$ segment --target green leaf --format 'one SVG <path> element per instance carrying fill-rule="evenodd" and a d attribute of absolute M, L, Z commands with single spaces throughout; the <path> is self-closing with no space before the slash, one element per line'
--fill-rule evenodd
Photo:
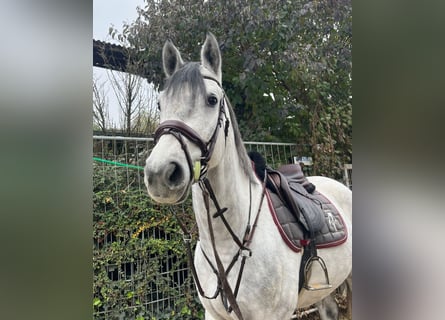
<path fill-rule="evenodd" d="M 187 306 L 183 306 L 183 308 L 181 310 L 181 315 L 191 315 L 191 311 Z"/>
<path fill-rule="evenodd" d="M 96 298 L 93 299 L 93 306 L 98 307 L 99 307 L 103 304 L 102 303 L 100 299 L 96 297 Z"/>

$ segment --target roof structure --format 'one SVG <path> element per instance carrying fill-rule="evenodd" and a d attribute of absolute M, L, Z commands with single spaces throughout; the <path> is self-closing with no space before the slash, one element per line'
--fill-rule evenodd
<path fill-rule="evenodd" d="M 126 71 L 126 67 L 128 64 L 128 59 L 126 51 L 131 50 L 122 46 L 109 43 L 93 39 L 93 66 L 105 68 L 114 70 L 119 71 Z"/>
<path fill-rule="evenodd" d="M 129 70 L 128 67 L 131 63 L 132 57 L 135 59 L 140 59 L 140 53 L 135 50 L 135 49 L 123 47 L 123 46 L 97 40 L 93 40 L 93 66 L 98 67 L 124 72 L 136 74 L 150 81 L 150 72 L 144 68 L 139 68 L 142 70 Z"/>

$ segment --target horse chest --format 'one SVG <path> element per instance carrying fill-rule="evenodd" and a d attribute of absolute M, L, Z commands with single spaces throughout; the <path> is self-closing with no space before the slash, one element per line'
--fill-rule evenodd
<path fill-rule="evenodd" d="M 289 266 L 298 264 L 298 255 L 294 254 L 289 255 L 287 247 L 273 251 L 268 245 L 269 241 L 265 241 L 263 236 L 261 241 L 254 241 L 252 249 L 252 256 L 246 260 L 245 268 L 241 280 L 238 294 L 236 299 L 245 320 L 250 319 L 269 319 L 274 318 L 274 315 L 265 315 L 264 310 L 276 310 L 280 306 L 291 305 L 287 309 L 291 310 L 296 301 L 298 278 L 294 278 L 297 274 L 294 268 Z M 199 278 L 205 288 L 206 294 L 212 295 L 217 290 L 218 284 L 218 280 L 215 274 L 204 257 L 201 250 L 198 245 L 195 255 L 195 261 Z M 228 313 L 223 303 L 224 292 L 213 299 L 200 298 L 206 310 L 211 314 L 214 319 L 237 319 L 235 312 Z M 240 266 L 239 260 L 228 274 L 228 280 L 231 288 L 234 288 L 236 283 Z M 224 264 L 226 267 L 229 263 L 226 260 Z M 283 260 L 289 263 L 283 265 Z"/>

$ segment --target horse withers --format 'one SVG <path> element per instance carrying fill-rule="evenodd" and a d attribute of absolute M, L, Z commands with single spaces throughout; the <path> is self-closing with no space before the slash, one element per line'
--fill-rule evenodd
<path fill-rule="evenodd" d="M 236 319 L 251 320 L 290 319 L 295 309 L 316 304 L 323 320 L 337 319 L 336 305 L 331 293 L 348 279 L 351 285 L 352 265 L 352 194 L 348 188 L 337 181 L 324 177 L 308 177 L 309 181 L 337 208 L 346 226 L 348 237 L 341 245 L 317 250 L 318 254 L 327 266 L 331 287 L 321 290 L 299 290 L 299 271 L 303 253 L 291 250 L 281 237 L 270 211 L 263 182 L 256 176 L 244 146 L 233 110 L 222 87 L 221 54 L 217 40 L 209 32 L 201 49 L 201 62 L 184 62 L 178 49 L 169 40 L 165 43 L 162 53 L 163 67 L 167 78 L 164 88 L 159 97 L 160 115 L 160 125 L 154 134 L 156 144 L 146 162 L 145 169 L 145 183 L 149 194 L 157 203 L 176 204 L 185 200 L 191 189 L 195 217 L 200 236 L 195 251 L 192 272 L 205 312 L 205 320 L 221 320 Z M 324 281 L 326 275 L 315 267 L 311 274 L 311 282 Z"/>

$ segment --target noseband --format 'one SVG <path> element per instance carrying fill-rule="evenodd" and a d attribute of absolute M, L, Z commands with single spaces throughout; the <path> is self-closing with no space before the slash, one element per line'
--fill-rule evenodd
<path fill-rule="evenodd" d="M 216 82 L 223 92 L 223 98 L 220 100 L 218 120 L 212 135 L 209 141 L 205 142 L 197 132 L 185 123 L 183 121 L 173 120 L 166 120 L 159 125 L 154 134 L 154 140 L 156 144 L 162 135 L 167 134 L 173 135 L 179 142 L 185 154 L 190 171 L 191 181 L 196 182 L 202 180 L 206 175 L 208 167 L 208 162 L 210 161 L 216 142 L 219 129 L 222 125 L 225 117 L 225 137 L 227 139 L 228 129 L 230 122 L 225 113 L 225 96 L 224 91 L 218 81 L 213 78 L 204 76 L 203 78 L 214 81 Z M 183 136 L 201 149 L 201 156 L 200 160 L 193 163 L 188 147 L 183 138 Z"/>

